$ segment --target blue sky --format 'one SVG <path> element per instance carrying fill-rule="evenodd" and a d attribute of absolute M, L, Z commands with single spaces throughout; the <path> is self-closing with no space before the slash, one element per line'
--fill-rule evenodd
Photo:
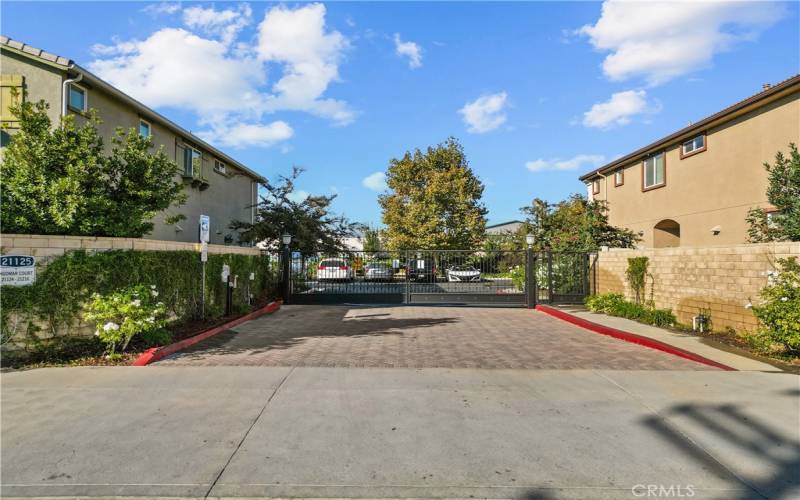
<path fill-rule="evenodd" d="M 492 223 L 521 217 L 518 210 L 536 196 L 553 201 L 584 190 L 578 175 L 759 91 L 763 83 L 774 83 L 800 72 L 798 3 L 707 3 L 635 4 L 615 2 L 447 3 L 244 3 L 2 2 L 2 34 L 73 59 L 270 178 L 290 172 L 292 164 L 306 168 L 297 190 L 315 194 L 339 192 L 335 208 L 354 220 L 377 225 L 381 220 L 376 193 L 389 160 L 413 148 L 423 148 L 455 135 L 464 145 L 470 164 L 486 186 L 484 200 Z"/>

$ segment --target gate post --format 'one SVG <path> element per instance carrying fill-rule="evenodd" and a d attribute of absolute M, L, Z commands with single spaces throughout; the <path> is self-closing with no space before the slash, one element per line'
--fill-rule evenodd
<path fill-rule="evenodd" d="M 290 294 L 291 286 L 290 288 L 291 260 L 291 252 L 288 244 L 284 244 L 282 254 L 282 286 L 283 304 L 289 304 L 290 300 Z"/>
<path fill-rule="evenodd" d="M 528 246 L 526 250 L 526 263 L 525 280 L 527 307 L 530 309 L 535 308 L 536 304 L 536 288 L 535 265 L 535 255 L 531 246 Z"/>
<path fill-rule="evenodd" d="M 554 304 L 553 295 L 553 287 L 552 264 L 552 252 L 549 248 L 547 253 L 548 259 L 547 269 L 548 289 L 548 304 Z"/>

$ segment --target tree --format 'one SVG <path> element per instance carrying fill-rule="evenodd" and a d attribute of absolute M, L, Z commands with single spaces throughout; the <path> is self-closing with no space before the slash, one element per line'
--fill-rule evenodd
<path fill-rule="evenodd" d="M 11 136 L 10 143 L 4 151 L 0 169 L 3 185 L 0 201 L 3 231 L 8 233 L 140 237 L 153 229 L 152 219 L 157 213 L 184 202 L 183 186 L 176 178 L 178 166 L 166 156 L 162 147 L 153 154 L 151 139 L 142 137 L 133 129 L 126 133 L 121 129 L 116 130 L 110 154 L 106 154 L 96 127 L 100 123 L 93 111 L 86 124 L 76 127 L 72 115 L 61 119 L 60 127 L 53 127 L 47 113 L 48 105 L 44 100 L 36 103 L 24 102 L 9 108 L 19 121 L 19 130 Z"/>
<path fill-rule="evenodd" d="M 382 248 L 380 237 L 380 230 L 371 228 L 366 228 L 363 233 L 363 250 L 368 253 L 373 254 L 380 252 Z"/>
<path fill-rule="evenodd" d="M 484 237 L 487 211 L 480 201 L 484 187 L 469 166 L 462 147 L 455 138 L 450 138 L 445 142 L 429 149 L 424 153 L 417 149 L 412 153 L 407 151 L 402 158 L 390 160 L 387 176 L 388 193 L 380 196 L 379 201 L 383 211 L 383 221 L 386 225 L 386 246 L 392 250 L 409 249 L 467 249 L 476 247 Z"/>
<path fill-rule="evenodd" d="M 763 163 L 768 175 L 767 200 L 778 210 L 768 217 L 766 212 L 763 208 L 750 209 L 746 220 L 749 224 L 748 235 L 749 241 L 753 243 L 783 240 L 800 241 L 800 154 L 795 143 L 789 143 L 790 153 L 789 158 L 785 157 L 781 151 L 776 154 L 774 164 Z"/>
<path fill-rule="evenodd" d="M 267 191 L 256 206 L 256 219 L 254 224 L 235 220 L 230 227 L 241 231 L 240 236 L 241 241 L 265 242 L 268 247 L 274 250 L 279 248 L 282 234 L 287 233 L 292 236 L 292 248 L 306 255 L 318 252 L 335 252 L 344 250 L 344 239 L 353 236 L 364 227 L 360 224 L 348 221 L 345 217 L 333 214 L 330 210 L 330 205 L 337 196 L 309 196 L 301 201 L 294 201 L 289 196 L 294 192 L 296 180 L 303 172 L 302 168 L 294 167 L 291 176 L 279 176 L 277 185 L 267 182 L 261 186 Z"/>
<path fill-rule="evenodd" d="M 527 218 L 524 231 L 535 235 L 535 250 L 588 252 L 597 250 L 602 246 L 621 248 L 632 248 L 640 238 L 628 229 L 614 227 L 608 223 L 607 206 L 605 201 L 588 201 L 583 196 L 576 194 L 553 205 L 538 198 L 534 199 L 531 205 L 520 210 Z"/>

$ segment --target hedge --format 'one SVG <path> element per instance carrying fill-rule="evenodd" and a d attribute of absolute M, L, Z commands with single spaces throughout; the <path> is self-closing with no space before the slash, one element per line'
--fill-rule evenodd
<path fill-rule="evenodd" d="M 126 287 L 140 284 L 157 286 L 161 300 L 165 303 L 173 318 L 172 325 L 178 325 L 201 318 L 202 305 L 201 296 L 201 264 L 198 253 L 190 251 L 157 251 L 115 250 L 91 253 L 78 249 L 56 258 L 38 273 L 36 281 L 33 285 L 22 287 L 4 287 L 0 299 L 0 325 L 4 341 L 15 332 L 33 334 L 44 325 L 55 335 L 65 334 L 79 320 L 85 303 L 93 293 L 107 294 Z M 237 313 L 249 310 L 247 294 L 251 293 L 254 301 L 274 296 L 277 289 L 277 263 L 270 263 L 267 257 L 235 254 L 209 254 L 206 266 L 206 292 L 205 319 L 214 319 L 224 315 L 225 285 L 221 279 L 222 265 L 230 265 L 231 275 L 238 275 L 238 287 L 233 290 L 233 304 Z M 12 315 L 24 323 L 13 329 L 9 323 Z M 248 280 L 252 272 L 255 279 Z"/>

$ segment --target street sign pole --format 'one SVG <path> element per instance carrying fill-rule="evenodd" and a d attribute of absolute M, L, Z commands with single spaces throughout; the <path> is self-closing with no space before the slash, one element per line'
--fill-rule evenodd
<path fill-rule="evenodd" d="M 205 320 L 205 305 L 206 283 L 206 266 L 208 250 L 208 245 L 210 233 L 210 217 L 206 215 L 201 215 L 199 222 L 199 238 L 201 249 L 201 291 L 201 318 Z"/>

